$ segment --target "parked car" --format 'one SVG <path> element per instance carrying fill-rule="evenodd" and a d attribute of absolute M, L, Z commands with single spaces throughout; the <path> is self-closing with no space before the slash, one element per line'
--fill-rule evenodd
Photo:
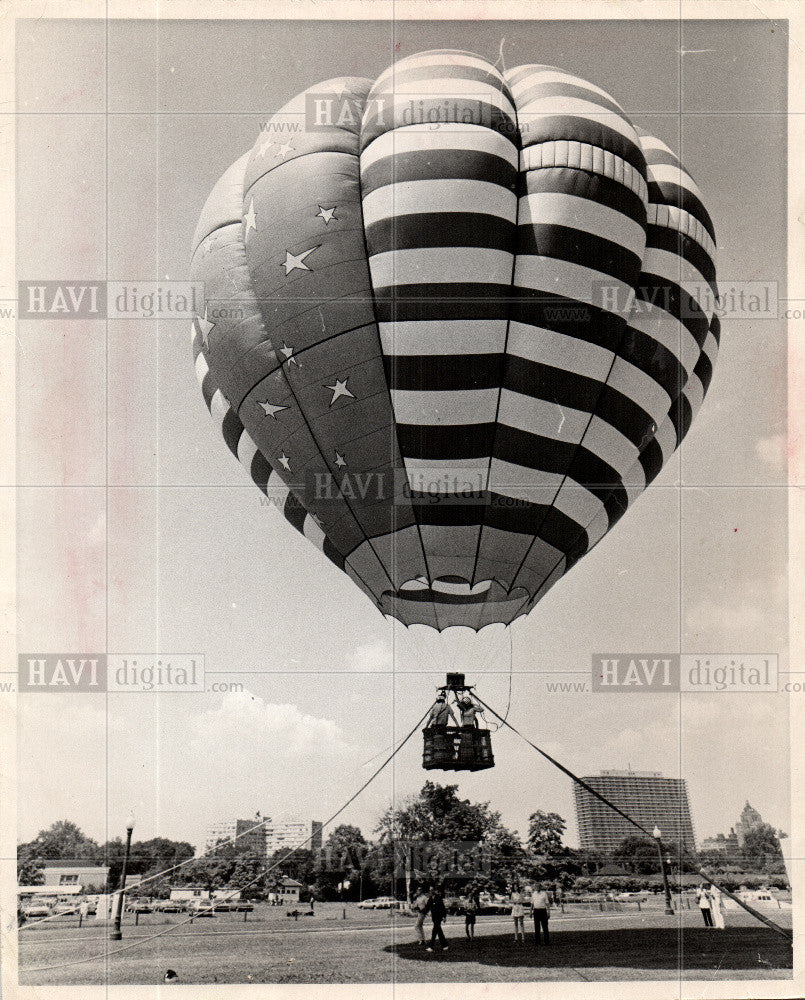
<path fill-rule="evenodd" d="M 59 900 L 54 905 L 51 912 L 54 914 L 62 914 L 73 913 L 77 911 L 79 904 L 77 900 Z"/>
<path fill-rule="evenodd" d="M 235 900 L 221 899 L 216 899 L 211 901 L 215 912 L 228 912 L 236 910 L 237 904 Z"/>
<path fill-rule="evenodd" d="M 26 919 L 45 917 L 51 915 L 51 904 L 44 900 L 32 900 L 22 906 L 22 912 Z"/>
<path fill-rule="evenodd" d="M 186 903 L 181 900 L 177 900 L 165 899 L 158 902 L 154 908 L 160 912 L 172 912 L 177 913 L 184 912 L 187 908 Z"/>
<path fill-rule="evenodd" d="M 214 909 L 215 905 L 215 901 L 210 899 L 193 899 L 190 907 L 191 911 L 198 917 L 215 917 Z"/>
<path fill-rule="evenodd" d="M 134 913 L 153 913 L 154 907 L 149 899 L 132 899 L 127 905 L 127 910 Z"/>
<path fill-rule="evenodd" d="M 401 902 L 392 897 L 385 896 L 364 900 L 358 903 L 358 908 L 365 909 L 396 909 L 400 907 Z"/>
<path fill-rule="evenodd" d="M 235 911 L 240 912 L 253 912 L 254 908 L 254 904 L 248 901 L 239 900 L 237 901 L 231 901 L 230 908 Z"/>
<path fill-rule="evenodd" d="M 642 902 L 647 900 L 648 896 L 646 892 L 637 891 L 635 892 L 622 892 L 614 896 L 616 901 L 627 902 L 633 902 L 638 901 Z"/>

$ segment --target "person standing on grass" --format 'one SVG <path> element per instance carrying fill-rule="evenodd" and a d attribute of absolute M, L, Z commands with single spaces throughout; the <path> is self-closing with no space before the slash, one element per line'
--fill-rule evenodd
<path fill-rule="evenodd" d="M 80 904 L 78 909 L 79 921 L 79 928 L 82 927 L 84 921 L 88 915 L 89 911 L 89 904 L 87 900 L 83 899 Z"/>
<path fill-rule="evenodd" d="M 536 884 L 532 893 L 531 901 L 535 935 L 535 945 L 541 944 L 541 931 L 544 938 L 544 944 L 549 945 L 549 931 L 548 924 L 550 913 L 550 907 L 549 898 L 547 893 L 540 884 Z"/>
<path fill-rule="evenodd" d="M 434 886 L 430 892 L 425 912 L 430 913 L 432 922 L 432 930 L 430 946 L 426 950 L 433 953 L 435 944 L 438 938 L 440 949 L 444 951 L 448 950 L 448 946 L 442 928 L 442 924 L 446 916 L 446 909 L 443 897 L 439 888 Z"/>
<path fill-rule="evenodd" d="M 473 888 L 468 892 L 465 910 L 465 931 L 466 937 L 470 940 L 474 940 L 476 919 L 477 913 L 480 905 L 479 892 L 477 888 Z"/>
<path fill-rule="evenodd" d="M 424 924 L 429 898 L 423 887 L 419 887 L 413 902 L 413 909 L 416 914 L 415 931 L 419 945 L 423 948 L 426 943 L 425 939 Z"/>
<path fill-rule="evenodd" d="M 711 908 L 711 915 L 712 925 L 716 929 L 725 930 L 725 923 L 722 893 L 717 886 L 711 885 L 709 893 Z"/>
<path fill-rule="evenodd" d="M 515 943 L 519 941 L 524 942 L 524 907 L 523 896 L 519 890 L 519 886 L 515 883 L 511 894 L 510 899 L 512 905 L 511 914 L 514 924 L 514 937 Z"/>
<path fill-rule="evenodd" d="M 701 911 L 705 927 L 713 927 L 710 898 L 706 889 L 699 885 L 696 891 L 697 901 Z"/>

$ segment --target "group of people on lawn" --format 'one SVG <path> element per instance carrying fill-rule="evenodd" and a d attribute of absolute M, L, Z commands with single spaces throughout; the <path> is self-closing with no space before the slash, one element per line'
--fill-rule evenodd
<path fill-rule="evenodd" d="M 526 910 L 530 907 L 534 923 L 535 944 L 549 944 L 550 897 L 539 883 L 532 887 L 515 885 L 510 893 L 511 913 L 514 924 L 514 942 L 525 942 L 524 929 Z M 417 915 L 415 926 L 418 941 L 421 947 L 426 947 L 428 952 L 433 952 L 437 944 L 442 951 L 449 950 L 442 927 L 447 914 L 443 893 L 438 885 L 432 885 L 429 889 L 422 885 L 415 894 L 412 908 Z M 465 922 L 465 934 L 468 940 L 474 940 L 476 916 L 480 907 L 480 894 L 476 888 L 468 893 L 464 906 Z M 425 920 L 429 914 L 432 924 L 430 943 L 426 943 Z"/>

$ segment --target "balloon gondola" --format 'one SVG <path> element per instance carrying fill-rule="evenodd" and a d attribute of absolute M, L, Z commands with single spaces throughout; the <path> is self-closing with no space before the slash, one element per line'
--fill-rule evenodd
<path fill-rule="evenodd" d="M 494 761 L 489 730 L 478 726 L 477 715 L 481 714 L 481 706 L 474 697 L 472 687 L 465 684 L 464 674 L 449 672 L 445 686 L 441 687 L 424 729 L 423 766 L 424 770 L 476 771 L 494 767 Z M 454 701 L 452 707 L 449 698 L 452 693 Z M 458 718 L 453 712 L 453 706 L 458 710 Z M 452 726 L 448 724 L 451 719 L 457 724 Z"/>

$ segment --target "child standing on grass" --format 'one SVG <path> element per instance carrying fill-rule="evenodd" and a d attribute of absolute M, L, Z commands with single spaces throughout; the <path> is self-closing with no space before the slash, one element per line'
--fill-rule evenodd
<path fill-rule="evenodd" d="M 467 902 L 465 908 L 465 931 L 466 937 L 470 940 L 474 940 L 476 917 L 480 905 L 479 896 L 479 891 L 476 889 L 471 889 L 467 896 Z"/>
<path fill-rule="evenodd" d="M 514 924 L 514 928 L 515 942 L 520 941 L 524 941 L 524 911 L 523 898 L 517 885 L 515 885 L 510 898 L 512 905 L 511 913 Z"/>

